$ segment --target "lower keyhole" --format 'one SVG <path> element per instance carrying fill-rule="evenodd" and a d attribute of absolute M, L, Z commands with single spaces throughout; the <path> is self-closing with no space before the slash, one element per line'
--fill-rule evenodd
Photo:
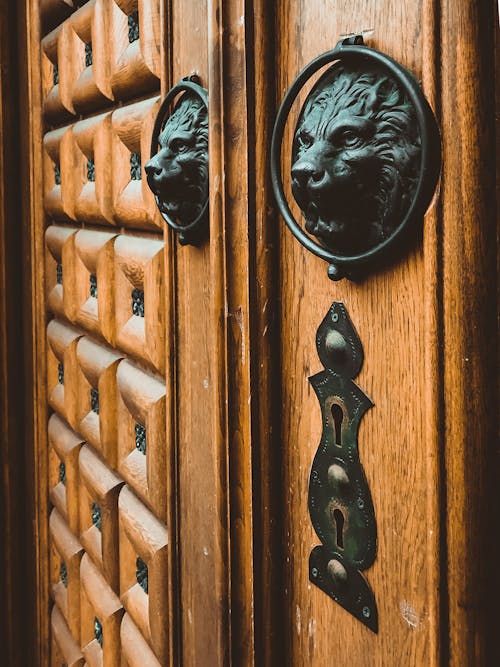
<path fill-rule="evenodd" d="M 343 550 L 344 544 L 343 532 L 344 526 L 344 518 L 343 513 L 338 509 L 334 509 L 334 518 L 336 530 L 336 536 L 337 546 Z"/>

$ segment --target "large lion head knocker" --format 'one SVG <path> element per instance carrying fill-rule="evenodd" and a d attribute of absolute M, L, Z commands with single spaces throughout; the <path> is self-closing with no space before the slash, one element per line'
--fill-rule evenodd
<path fill-rule="evenodd" d="M 407 233 L 423 215 L 435 188 L 440 167 L 440 146 L 438 129 L 431 111 L 415 79 L 407 70 L 387 56 L 363 45 L 360 36 L 339 43 L 335 49 L 319 57 L 304 69 L 291 86 L 279 111 L 274 130 L 272 148 L 273 188 L 283 216 L 294 234 L 307 248 L 330 262 L 329 276 L 335 279 L 362 275 L 398 244 L 412 236 Z M 297 95 L 308 78 L 324 65 L 334 60 L 333 65 L 319 78 L 308 95 L 299 115 L 292 144 L 291 189 L 305 219 L 305 232 L 293 217 L 284 196 L 281 174 L 281 144 L 286 118 Z M 316 237 L 319 243 L 314 242 L 306 232 Z"/>
<path fill-rule="evenodd" d="M 198 244 L 206 232 L 208 201 L 208 115 L 206 90 L 190 79 L 183 80 L 168 93 L 159 111 L 152 138 L 151 158 L 145 166 L 149 186 L 155 196 L 156 202 L 163 219 L 179 234 L 180 244 Z M 183 93 L 166 119 L 165 115 L 177 94 Z"/>

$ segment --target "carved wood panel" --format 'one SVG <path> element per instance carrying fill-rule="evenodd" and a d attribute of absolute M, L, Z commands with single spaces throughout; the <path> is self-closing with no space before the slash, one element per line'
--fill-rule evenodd
<path fill-rule="evenodd" d="M 170 305 L 165 300 L 165 244 L 162 224 L 142 169 L 149 156 L 152 129 L 159 102 L 162 35 L 159 0 L 91 0 L 84 2 L 48 0 L 39 2 L 45 34 L 41 41 L 41 65 L 44 126 L 43 163 L 47 329 L 48 446 L 50 639 L 51 665 L 115 667 L 122 665 L 168 665 L 172 660 L 168 619 L 172 616 L 168 586 L 171 578 L 168 535 L 169 511 L 166 423 L 165 333 Z"/>

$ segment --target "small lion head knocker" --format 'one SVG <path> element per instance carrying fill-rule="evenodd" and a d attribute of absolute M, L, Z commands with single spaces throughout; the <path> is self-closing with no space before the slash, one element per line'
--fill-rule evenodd
<path fill-rule="evenodd" d="M 179 233 L 180 244 L 198 244 L 206 232 L 207 222 L 208 193 L 208 115 L 206 91 L 191 80 L 183 80 L 169 92 L 161 106 L 153 132 L 151 158 L 145 166 L 149 186 L 154 194 L 160 212 L 165 221 Z M 180 92 L 183 92 L 170 115 L 164 120 L 166 110 Z"/>

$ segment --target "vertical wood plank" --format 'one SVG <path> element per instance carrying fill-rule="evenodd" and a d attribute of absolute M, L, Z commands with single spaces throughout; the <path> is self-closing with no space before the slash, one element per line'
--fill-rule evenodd
<path fill-rule="evenodd" d="M 281 539 L 281 516 L 283 492 L 281 469 L 281 445 L 279 415 L 281 409 L 279 368 L 280 354 L 277 332 L 280 305 L 279 292 L 278 218 L 275 210 L 269 175 L 269 157 L 276 98 L 276 65 L 274 51 L 275 29 L 275 6 L 265 0 L 259 0 L 253 3 L 252 25 L 247 27 L 249 59 L 249 139 L 248 143 L 249 165 L 250 217 L 253 225 L 250 231 L 253 251 L 249 268 L 251 297 L 250 312 L 253 337 L 251 370 L 253 477 L 254 572 L 255 610 L 255 664 L 270 666 L 277 664 L 283 659 L 283 563 Z"/>
<path fill-rule="evenodd" d="M 34 552 L 32 571 L 26 573 L 34 600 L 33 621 L 36 644 L 27 647 L 29 654 L 27 664 L 47 665 L 51 646 L 47 640 L 49 636 L 48 549 L 48 513 L 47 490 L 48 486 L 46 357 L 45 305 L 39 291 L 45 283 L 44 268 L 44 224 L 42 178 L 42 106 L 40 44 L 40 19 L 38 3 L 26 1 L 19 4 L 18 27 L 19 44 L 18 49 L 20 92 L 20 109 L 19 126 L 23 128 L 20 140 L 21 170 L 20 174 L 23 194 L 22 210 L 24 271 L 23 276 L 24 357 L 25 361 L 24 376 L 27 389 L 24 403 L 26 423 L 25 450 L 27 454 L 26 467 L 27 480 L 25 489 L 30 516 L 29 529 Z"/>
<path fill-rule="evenodd" d="M 438 302 L 424 281 L 436 265 L 436 248 L 432 243 L 436 220 L 431 215 L 426 224 L 426 242 L 396 264 L 358 283 L 331 283 L 326 276 L 326 264 L 306 252 L 284 228 L 281 234 L 281 354 L 283 466 L 284 472 L 284 547 L 287 665 L 330 665 L 333 659 L 360 666 L 439 665 L 439 589 L 438 511 L 439 503 L 438 416 L 430 383 L 439 391 L 438 367 L 433 364 L 437 348 Z M 307 504 L 309 470 L 322 432 L 318 403 L 306 379 L 320 368 L 315 345 L 315 331 L 333 300 L 344 301 L 364 346 L 364 366 L 356 382 L 376 405 L 362 419 L 359 435 L 360 456 L 373 497 L 378 530 L 378 556 L 373 566 L 365 573 L 374 591 L 379 609 L 379 634 L 375 636 L 309 582 L 308 561 L 311 548 L 319 543 L 310 523 Z M 424 61 L 423 53 L 432 52 L 434 36 L 432 24 L 422 33 L 422 7 L 414 3 L 374 2 L 362 0 L 332 4 L 319 1 L 311 3 L 279 3 L 277 11 L 277 76 L 279 101 L 300 69 L 315 56 L 334 47 L 341 35 L 371 30 L 366 42 L 396 58 L 422 80 L 423 71 L 432 97 L 435 61 Z M 284 180 L 288 181 L 290 133 L 285 134 Z M 296 118 L 295 108 L 290 128 Z"/>
<path fill-rule="evenodd" d="M 0 118 L 0 359 L 0 551 L 1 555 L 0 596 L 3 602 L 0 614 L 0 641 L 5 661 L 13 667 L 19 667 L 28 661 L 28 646 L 34 641 L 31 633 L 25 637 L 21 617 L 26 605 L 33 598 L 29 585 L 31 578 L 25 575 L 32 567 L 30 542 L 26 540 L 25 492 L 23 439 L 23 395 L 22 298 L 22 267 L 19 261 L 22 239 L 19 212 L 21 197 L 19 182 L 20 161 L 18 152 L 19 130 L 19 99 L 16 45 L 17 24 L 17 6 L 5 0 L 0 3 Z"/>
<path fill-rule="evenodd" d="M 226 351 L 226 315 L 222 193 L 223 186 L 221 164 L 222 146 L 220 134 L 220 118 L 219 91 L 215 80 L 219 45 L 218 22 L 220 15 L 215 5 L 198 0 L 189 4 L 172 0 L 172 65 L 174 82 L 193 73 L 200 75 L 202 84 L 210 90 L 209 144 L 210 148 L 210 241 L 199 248 L 176 246 L 176 298 L 177 412 L 179 574 L 180 586 L 181 660 L 184 665 L 212 664 L 223 665 L 229 661 L 229 576 L 227 478 Z"/>
<path fill-rule="evenodd" d="M 446 634 L 447 622 L 447 608 L 445 560 L 446 554 L 446 528 L 442 521 L 446 481 L 444 469 L 443 424 L 443 406 L 444 400 L 442 347 L 439 343 L 442 335 L 443 317 L 442 260 L 442 202 L 439 182 L 434 199 L 435 205 L 431 206 L 424 219 L 423 237 L 425 300 L 425 371 L 423 393 L 423 401 L 425 413 L 426 466 L 425 470 L 426 478 L 432 481 L 433 492 L 426 505 L 427 525 L 433 527 L 427 534 L 428 543 L 426 572 L 429 591 L 438 591 L 437 595 L 431 595 L 429 602 L 429 625 L 432 630 L 429 635 L 429 652 L 431 664 L 436 665 L 446 664 L 448 645 Z M 423 0 L 421 11 L 422 33 L 422 87 L 440 125 L 441 115 L 441 97 L 439 67 L 440 49 L 439 3 L 434 0 Z"/>
<path fill-rule="evenodd" d="M 442 56 L 441 60 L 442 96 L 442 122 L 444 157 L 443 188 L 443 278 L 444 326 L 444 376 L 447 496 L 446 514 L 449 611 L 449 664 L 455 666 L 492 665 L 500 662 L 497 637 L 498 561 L 499 547 L 494 526 L 498 524 L 498 458 L 498 376 L 497 283 L 495 241 L 496 237 L 494 127 L 494 30 L 498 28 L 494 3 L 442 0 L 441 7 Z"/>

